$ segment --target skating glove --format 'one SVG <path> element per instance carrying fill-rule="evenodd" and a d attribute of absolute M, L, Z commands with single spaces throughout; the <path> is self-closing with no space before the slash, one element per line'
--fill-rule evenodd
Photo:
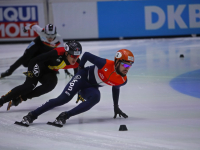
<path fill-rule="evenodd" d="M 80 101 L 84 102 L 85 101 L 83 97 L 82 99 L 82 97 L 79 93 L 78 96 L 76 103 L 78 103 Z"/>
<path fill-rule="evenodd" d="M 23 72 L 23 74 L 24 74 L 28 77 L 32 78 L 34 76 L 32 72 L 30 71 L 26 72 Z"/>
<path fill-rule="evenodd" d="M 112 118 L 116 118 L 117 114 L 119 114 L 119 117 L 123 116 L 124 118 L 128 118 L 128 117 L 125 113 L 121 111 L 118 105 L 114 105 L 114 117 Z"/>

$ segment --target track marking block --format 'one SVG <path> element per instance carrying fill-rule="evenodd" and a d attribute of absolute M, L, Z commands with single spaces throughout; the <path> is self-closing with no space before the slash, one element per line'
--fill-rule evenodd
<path fill-rule="evenodd" d="M 127 131 L 128 130 L 126 126 L 127 125 L 120 125 L 119 131 Z"/>

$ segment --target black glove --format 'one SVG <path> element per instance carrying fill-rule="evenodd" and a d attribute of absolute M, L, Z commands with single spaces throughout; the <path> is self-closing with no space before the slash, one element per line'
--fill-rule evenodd
<path fill-rule="evenodd" d="M 26 27 L 23 27 L 23 32 L 26 32 L 29 31 L 24 28 Z"/>
<path fill-rule="evenodd" d="M 121 116 L 121 114 L 124 118 L 128 118 L 128 116 L 120 110 L 119 106 L 118 105 L 114 105 L 114 117 L 112 118 L 116 118 L 116 117 L 118 113 L 120 118 Z"/>
<path fill-rule="evenodd" d="M 85 101 L 83 97 L 82 99 L 82 97 L 79 93 L 78 96 L 76 103 L 80 102 L 79 101 L 79 100 L 83 102 Z"/>

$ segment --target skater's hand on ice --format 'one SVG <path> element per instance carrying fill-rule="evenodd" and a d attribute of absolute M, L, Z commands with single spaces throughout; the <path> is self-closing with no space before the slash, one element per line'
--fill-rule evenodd
<path fill-rule="evenodd" d="M 121 111 L 118 105 L 114 105 L 114 117 L 112 118 L 116 118 L 117 115 L 119 115 L 119 117 L 123 116 L 124 118 L 128 118 L 128 117 L 125 113 Z"/>

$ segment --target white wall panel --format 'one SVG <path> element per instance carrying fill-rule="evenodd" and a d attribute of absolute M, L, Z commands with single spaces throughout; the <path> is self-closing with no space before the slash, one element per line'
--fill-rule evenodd
<path fill-rule="evenodd" d="M 51 2 L 49 6 L 49 13 L 53 12 L 53 18 L 50 18 L 50 22 L 55 24 L 57 26 L 58 32 L 64 39 L 74 39 L 79 38 L 77 39 L 86 38 L 98 38 L 98 30 L 97 13 L 97 9 L 96 2 L 64 2 L 66 3 L 60 2 Z"/>

